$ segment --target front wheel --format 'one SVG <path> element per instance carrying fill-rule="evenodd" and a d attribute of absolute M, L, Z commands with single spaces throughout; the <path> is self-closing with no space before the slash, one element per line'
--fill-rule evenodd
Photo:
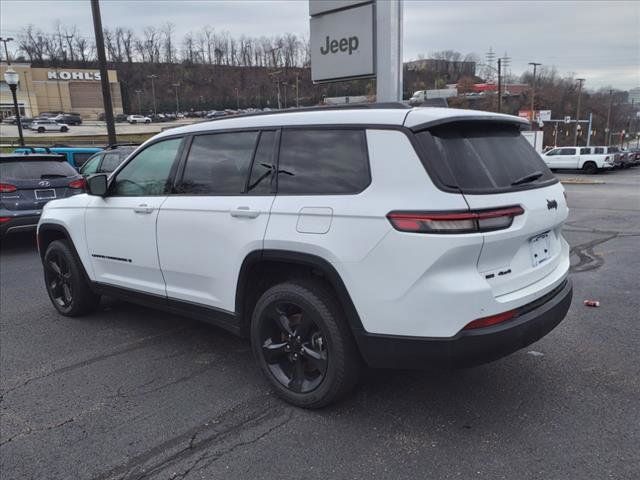
<path fill-rule="evenodd" d="M 60 131 L 63 132 L 63 133 L 68 131 L 68 128 L 66 127 L 61 127 Z"/>
<path fill-rule="evenodd" d="M 583 170 L 588 174 L 595 174 L 599 171 L 598 170 L 596 163 L 591 161 L 587 161 L 583 166 Z"/>
<path fill-rule="evenodd" d="M 309 281 L 292 281 L 269 288 L 259 299 L 254 310 L 251 323 L 251 342 L 254 354 L 261 368 L 277 394 L 290 403 L 303 408 L 320 408 L 342 397 L 356 386 L 361 361 L 349 328 L 334 295 L 319 282 Z"/>
<path fill-rule="evenodd" d="M 37 130 L 38 133 L 43 133 L 45 132 L 45 128 L 43 127 L 39 127 Z"/>
<path fill-rule="evenodd" d="M 46 250 L 44 257 L 44 275 L 47 292 L 53 305 L 62 315 L 74 317 L 86 314 L 95 309 L 99 304 L 100 296 L 95 294 L 91 289 L 82 273 L 82 267 L 76 259 L 67 242 L 62 240 L 56 240 L 51 243 Z"/>

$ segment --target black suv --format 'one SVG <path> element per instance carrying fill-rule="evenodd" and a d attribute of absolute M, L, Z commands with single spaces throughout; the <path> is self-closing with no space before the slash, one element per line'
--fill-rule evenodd
<path fill-rule="evenodd" d="M 43 206 L 51 199 L 62 198 L 84 192 L 85 186 L 85 180 L 67 161 L 66 156 L 53 154 L 15 154 L 0 155 L 0 237 L 12 232 L 35 229 L 39 220 Z"/>
<path fill-rule="evenodd" d="M 80 114 L 59 114 L 53 118 L 57 123 L 61 123 L 69 125 L 82 125 L 82 120 Z"/>

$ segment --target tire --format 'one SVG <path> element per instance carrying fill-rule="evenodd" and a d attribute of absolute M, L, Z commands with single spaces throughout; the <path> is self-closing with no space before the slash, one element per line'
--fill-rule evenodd
<path fill-rule="evenodd" d="M 586 161 L 583 166 L 583 170 L 588 174 L 595 174 L 599 171 L 598 170 L 596 163 L 592 161 Z"/>
<path fill-rule="evenodd" d="M 152 122 L 149 120 L 145 120 L 145 122 L 143 123 L 148 124 Z"/>
<path fill-rule="evenodd" d="M 43 133 L 45 132 L 45 128 L 43 127 L 38 127 L 37 132 L 39 133 Z"/>
<path fill-rule="evenodd" d="M 57 311 L 63 315 L 71 317 L 84 315 L 94 310 L 100 302 L 100 296 L 92 291 L 83 274 L 82 267 L 76 259 L 67 241 L 61 240 L 52 241 L 46 250 L 44 257 L 44 263 L 45 285 L 50 299 Z"/>
<path fill-rule="evenodd" d="M 60 131 L 63 132 L 63 133 L 68 131 L 68 128 L 66 127 L 61 127 Z"/>
<path fill-rule="evenodd" d="M 343 314 L 334 295 L 318 281 L 294 280 L 271 287 L 261 296 L 256 304 L 251 321 L 251 343 L 255 358 L 277 395 L 293 405 L 305 408 L 321 408 L 343 397 L 356 386 L 362 362 Z"/>

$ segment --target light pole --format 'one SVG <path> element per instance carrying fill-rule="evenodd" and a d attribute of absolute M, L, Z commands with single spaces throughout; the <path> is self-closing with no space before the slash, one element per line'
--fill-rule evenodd
<path fill-rule="evenodd" d="M 12 41 L 15 40 L 11 37 L 7 37 L 7 38 L 0 37 L 0 41 L 4 43 L 5 56 L 6 58 L 7 63 L 8 67 L 10 64 L 10 60 L 7 47 L 7 43 Z"/>
<path fill-rule="evenodd" d="M 577 80 L 578 84 L 578 97 L 577 101 L 576 120 L 576 125 L 574 137 L 574 146 L 578 146 L 578 138 L 579 128 L 580 112 L 581 100 L 582 86 L 585 79 L 583 78 L 579 78 L 575 80 Z"/>
<path fill-rule="evenodd" d="M 159 77 L 159 76 L 155 74 L 151 74 L 146 77 L 151 79 L 152 89 L 153 105 L 154 113 L 154 117 L 157 117 L 157 106 L 156 102 L 155 89 L 154 80 Z M 154 121 L 158 121 L 155 118 Z"/>
<path fill-rule="evenodd" d="M 541 66 L 541 63 L 533 62 L 528 62 L 530 63 L 528 64 L 533 66 L 533 76 L 532 80 L 531 97 L 531 119 L 532 125 L 533 127 L 534 117 L 534 112 L 535 92 L 536 72 L 537 66 Z"/>
<path fill-rule="evenodd" d="M 296 108 L 299 108 L 299 76 L 300 75 L 296 74 Z"/>
<path fill-rule="evenodd" d="M 19 143 L 20 147 L 24 147 L 24 141 L 20 115 L 16 91 L 19 80 L 19 76 L 12 68 L 8 68 L 4 74 L 4 78 L 11 91 L 14 105 L 16 121 L 18 127 Z"/>
<path fill-rule="evenodd" d="M 180 87 L 180 83 L 173 83 L 172 86 L 173 86 L 175 90 L 176 108 L 176 120 L 178 115 L 179 109 L 179 105 L 178 88 Z"/>
<path fill-rule="evenodd" d="M 141 114 L 141 95 L 143 92 L 144 91 L 137 89 L 139 90 L 135 90 L 136 96 L 137 94 L 138 104 L 139 109 L 138 107 L 139 114 Z"/>
<path fill-rule="evenodd" d="M 234 89 L 235 90 L 236 98 L 236 106 L 237 106 L 236 110 L 239 110 L 239 90 L 236 86 Z"/>
<path fill-rule="evenodd" d="M 613 91 L 611 88 L 609 91 L 609 104 L 608 108 L 606 124 L 605 133 L 605 146 L 609 146 L 610 140 L 610 122 L 611 114 L 613 99 Z"/>

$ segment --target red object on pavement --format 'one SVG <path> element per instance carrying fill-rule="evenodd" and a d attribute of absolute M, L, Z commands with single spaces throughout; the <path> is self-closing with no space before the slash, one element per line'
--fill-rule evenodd
<path fill-rule="evenodd" d="M 600 306 L 600 302 L 596 300 L 584 300 L 584 305 L 591 307 L 598 307 Z"/>

